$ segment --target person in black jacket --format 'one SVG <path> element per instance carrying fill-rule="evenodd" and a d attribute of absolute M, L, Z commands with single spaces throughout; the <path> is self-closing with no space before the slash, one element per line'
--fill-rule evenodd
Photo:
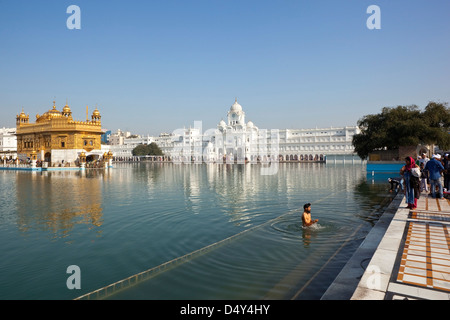
<path fill-rule="evenodd" d="M 425 165 L 422 161 L 420 164 L 421 175 L 420 178 L 420 192 L 424 191 L 428 192 L 429 191 L 428 186 L 429 173 L 428 170 L 425 170 Z"/>
<path fill-rule="evenodd" d="M 393 177 L 395 178 L 388 178 L 388 181 L 390 185 L 390 189 L 389 192 L 396 192 L 400 186 L 400 189 L 402 189 L 401 184 L 401 178 Z"/>

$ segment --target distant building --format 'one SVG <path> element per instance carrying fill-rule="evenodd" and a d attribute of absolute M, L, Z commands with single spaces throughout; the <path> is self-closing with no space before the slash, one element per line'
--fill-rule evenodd
<path fill-rule="evenodd" d="M 14 159 L 17 157 L 17 139 L 15 133 L 16 135 L 16 128 L 0 128 L 0 158 L 5 157 L 10 158 L 10 157 Z"/>
<path fill-rule="evenodd" d="M 36 123 L 30 123 L 29 115 L 27 115 L 22 111 L 16 118 L 17 152 L 19 159 L 24 160 L 30 157 L 32 152 L 37 152 L 37 159 L 41 161 L 46 162 L 50 165 L 73 163 L 77 161 L 81 152 L 85 152 L 88 161 L 98 159 L 103 155 L 101 144 L 102 129 L 101 128 L 101 115 L 97 108 L 92 113 L 91 120 L 81 121 L 77 121 L 72 118 L 72 113 L 70 108 L 66 103 L 61 112 L 57 110 L 54 102 L 53 107 L 42 115 L 36 114 Z"/>
<path fill-rule="evenodd" d="M 116 159 L 131 159 L 133 149 L 140 144 L 148 144 L 155 142 L 164 154 L 163 160 L 169 160 L 177 162 L 214 162 L 231 161 L 235 162 L 282 161 L 341 161 L 346 159 L 361 160 L 355 152 L 352 143 L 353 136 L 361 131 L 355 126 L 303 129 L 260 129 L 251 121 L 246 121 L 246 115 L 242 107 L 236 99 L 227 113 L 227 121 L 221 120 L 215 128 L 204 130 L 199 123 L 195 123 L 193 127 L 176 129 L 171 133 L 162 133 L 158 136 L 133 136 L 128 132 L 118 131 L 110 136 L 110 148 Z"/>
<path fill-rule="evenodd" d="M 251 121 L 245 122 L 246 113 L 236 99 L 227 114 L 228 121 L 221 120 L 215 129 L 200 132 L 200 128 L 178 129 L 169 135 L 165 134 L 154 140 L 166 155 L 177 161 L 221 161 L 254 162 L 268 159 L 282 161 L 326 161 L 327 157 L 334 159 L 346 159 L 344 157 L 360 159 L 355 153 L 352 143 L 353 136 L 361 131 L 355 126 L 306 129 L 260 129 Z"/>
<path fill-rule="evenodd" d="M 150 136 L 145 137 L 138 135 L 132 135 L 128 134 L 128 137 L 121 136 L 119 134 L 114 137 L 116 144 L 110 144 L 109 149 L 113 154 L 116 159 L 123 158 L 121 159 L 132 157 L 132 152 L 135 147 L 141 144 L 148 145 L 154 142 L 154 138 Z"/>
<path fill-rule="evenodd" d="M 116 133 L 112 133 L 109 138 L 109 145 L 113 145 L 111 146 L 118 145 L 123 145 L 126 138 L 130 137 L 132 133 L 128 132 L 124 132 L 119 129 L 118 129 Z"/>
<path fill-rule="evenodd" d="M 110 139 L 111 134 L 111 130 L 105 130 L 102 135 L 101 138 L 101 143 L 104 144 L 108 144 Z"/>

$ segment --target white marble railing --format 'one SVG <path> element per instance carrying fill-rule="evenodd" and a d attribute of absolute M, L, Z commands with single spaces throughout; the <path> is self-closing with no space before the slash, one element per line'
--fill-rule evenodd
<path fill-rule="evenodd" d="M 31 165 L 29 164 L 19 164 L 9 163 L 11 164 L 5 163 L 7 164 L 3 163 L 0 163 L 0 168 L 31 168 Z"/>

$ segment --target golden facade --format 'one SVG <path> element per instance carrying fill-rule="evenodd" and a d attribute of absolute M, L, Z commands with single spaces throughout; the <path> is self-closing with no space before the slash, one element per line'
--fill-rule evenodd
<path fill-rule="evenodd" d="M 53 108 L 41 115 L 37 114 L 35 123 L 29 123 L 29 116 L 22 111 L 16 118 L 17 152 L 19 158 L 24 159 L 29 157 L 33 152 L 37 153 L 38 160 L 50 163 L 71 163 L 77 160 L 81 152 L 100 154 L 102 129 L 101 128 L 101 116 L 97 108 L 92 113 L 91 120 L 81 121 L 77 121 L 72 118 L 72 113 L 70 107 L 66 104 L 61 112 L 57 110 L 54 102 Z"/>

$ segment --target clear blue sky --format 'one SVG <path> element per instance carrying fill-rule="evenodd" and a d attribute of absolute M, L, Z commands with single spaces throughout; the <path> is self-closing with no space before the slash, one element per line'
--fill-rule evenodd
<path fill-rule="evenodd" d="M 76 119 L 84 120 L 88 104 L 90 114 L 97 104 L 102 116 L 102 127 L 113 130 L 121 129 L 143 134 L 157 134 L 192 125 L 197 120 L 203 121 L 203 130 L 214 127 L 227 113 L 236 96 L 246 112 L 246 119 L 263 129 L 303 128 L 354 125 L 363 115 L 381 112 L 381 107 L 416 104 L 423 109 L 430 100 L 450 103 L 450 0 L 394 0 L 273 0 L 183 0 L 137 1 L 65 0 L 43 1 L 0 0 L 0 127 L 15 127 L 15 117 L 23 108 L 33 121 L 37 113 L 41 114 L 50 109 L 54 98 L 60 111 L 67 101 Z M 381 30 L 370 30 L 366 27 L 367 7 L 374 4 L 381 8 Z M 68 30 L 66 8 L 73 3 L 81 8 L 81 30 Z"/>

